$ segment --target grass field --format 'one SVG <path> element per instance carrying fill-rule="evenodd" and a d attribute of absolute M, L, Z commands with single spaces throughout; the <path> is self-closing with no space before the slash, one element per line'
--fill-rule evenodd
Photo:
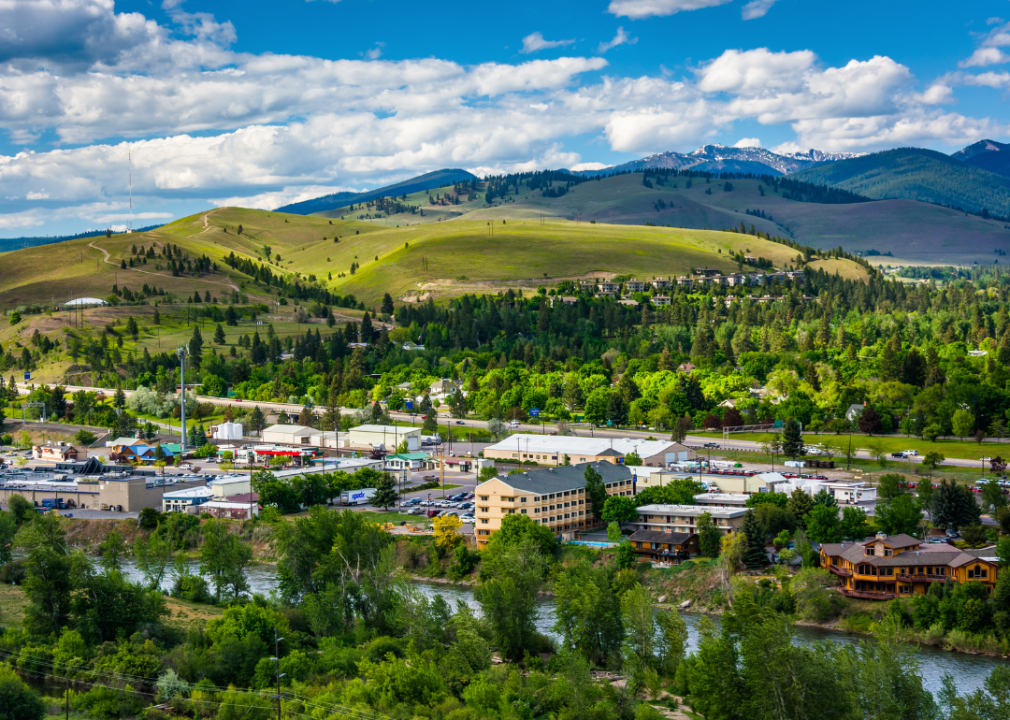
<path fill-rule="evenodd" d="M 956 458 L 977 461 L 982 457 L 993 457 L 997 455 L 1010 459 L 1010 442 L 1004 443 L 987 442 L 979 444 L 973 441 L 939 440 L 933 443 L 913 437 L 909 438 L 902 436 L 876 436 L 852 435 L 852 445 L 853 449 L 868 450 L 877 445 L 889 455 L 894 452 L 905 450 L 916 450 L 922 455 L 928 452 L 939 452 L 947 458 Z M 847 447 L 849 435 L 804 433 L 804 440 L 809 444 L 823 444 L 838 447 Z M 732 439 L 759 442 L 764 442 L 771 438 L 770 433 L 742 433 L 730 435 Z M 895 458 L 891 464 L 898 466 L 908 462 Z M 704 435 L 721 438 L 722 433 L 710 433 Z"/>

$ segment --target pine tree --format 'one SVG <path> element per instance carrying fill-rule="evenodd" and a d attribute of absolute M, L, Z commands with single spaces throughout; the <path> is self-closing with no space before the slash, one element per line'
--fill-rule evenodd
<path fill-rule="evenodd" d="M 812 497 L 801 489 L 797 489 L 792 492 L 786 506 L 786 510 L 792 513 L 796 518 L 797 522 L 801 527 L 805 527 L 807 515 L 811 512 L 815 504 Z"/>
<path fill-rule="evenodd" d="M 791 418 L 784 424 L 782 434 L 782 451 L 784 455 L 791 458 L 795 458 L 803 454 L 803 439 L 801 429 L 799 424 L 796 420 Z"/>
<path fill-rule="evenodd" d="M 226 341 L 225 333 L 222 324 L 217 324 L 213 340 L 215 344 L 224 345 Z"/>
<path fill-rule="evenodd" d="M 198 326 L 194 326 L 193 333 L 190 341 L 189 342 L 189 354 L 194 365 L 198 364 L 202 356 L 203 340 Z"/>
<path fill-rule="evenodd" d="M 599 472 L 591 465 L 591 464 L 586 466 L 584 473 L 585 485 L 585 491 L 590 507 L 592 513 L 597 521 L 601 519 L 604 506 L 607 499 L 607 494 L 605 485 Z"/>
<path fill-rule="evenodd" d="M 395 480 L 389 473 L 383 473 L 381 477 L 376 483 L 376 491 L 370 500 L 371 505 L 381 507 L 385 510 L 392 506 L 396 505 L 398 501 L 398 494 Z"/>
<path fill-rule="evenodd" d="M 754 510 L 748 510 L 740 527 L 740 532 L 746 536 L 746 549 L 744 550 L 743 563 L 752 568 L 763 567 L 769 563 L 765 534 Z"/>

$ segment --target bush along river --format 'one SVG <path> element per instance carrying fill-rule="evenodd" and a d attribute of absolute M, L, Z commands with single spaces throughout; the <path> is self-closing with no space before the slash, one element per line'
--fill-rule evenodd
<path fill-rule="evenodd" d="M 917 655 L 926 688 L 936 695 L 940 691 L 942 678 L 946 674 L 952 675 L 960 692 L 967 693 L 979 688 L 994 668 L 1005 663 L 997 658 L 946 651 L 932 646 L 919 646 Z M 829 641 L 841 644 L 853 644 L 862 641 L 873 642 L 869 637 L 834 630 L 802 626 L 795 626 L 795 642 L 806 645 Z M 428 598 L 440 594 L 452 606 L 462 603 L 480 612 L 480 608 L 474 597 L 472 588 L 463 586 L 418 582 L 417 586 Z M 272 565 L 251 566 L 247 571 L 251 592 L 268 596 L 277 589 L 276 567 Z M 555 605 L 553 600 L 544 600 L 539 604 L 538 631 L 557 641 L 560 637 L 553 629 L 555 622 Z M 682 615 L 688 627 L 688 652 L 696 651 L 699 639 L 699 626 L 702 615 L 683 611 Z M 134 580 L 144 581 L 132 560 L 124 563 L 124 573 Z M 173 581 L 168 573 L 162 583 L 163 590 L 169 590 Z M 719 616 L 709 616 L 712 623 L 717 627 L 721 624 Z"/>

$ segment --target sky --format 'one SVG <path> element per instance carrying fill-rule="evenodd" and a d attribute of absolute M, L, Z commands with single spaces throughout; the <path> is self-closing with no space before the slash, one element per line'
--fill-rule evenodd
<path fill-rule="evenodd" d="M 485 174 L 553 168 L 597 168 L 665 151 L 689 152 L 705 144 L 758 145 L 783 153 L 808 150 L 866 152 L 910 145 L 951 152 L 981 139 L 1010 141 L 1010 0 L 544 0 L 497 3 L 424 3 L 384 0 L 0 0 L 0 237 L 40 236 L 127 225 L 132 177 L 133 227 L 149 226 L 226 204 L 266 209 L 342 190 L 372 188 L 448 166 Z"/>

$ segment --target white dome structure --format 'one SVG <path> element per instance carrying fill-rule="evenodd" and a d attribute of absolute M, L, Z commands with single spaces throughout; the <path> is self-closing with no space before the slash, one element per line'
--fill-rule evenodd
<path fill-rule="evenodd" d="M 108 302 L 97 298 L 89 297 L 83 297 L 74 299 L 64 304 L 63 307 L 99 306 L 105 306 L 109 304 Z"/>

